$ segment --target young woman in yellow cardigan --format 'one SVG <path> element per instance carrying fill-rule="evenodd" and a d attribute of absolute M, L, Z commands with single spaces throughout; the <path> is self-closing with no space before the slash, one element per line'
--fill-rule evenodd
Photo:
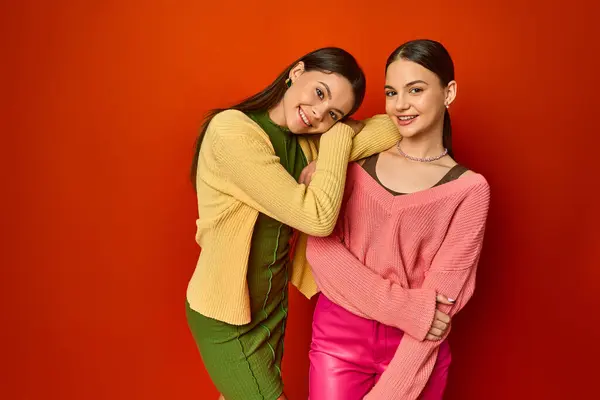
<path fill-rule="evenodd" d="M 197 242 L 202 250 L 187 291 L 187 316 L 189 325 L 211 379 L 226 400 L 268 400 L 285 399 L 281 375 L 281 363 L 288 304 L 287 293 L 289 280 L 309 298 L 317 292 L 305 255 L 306 236 L 301 235 L 291 262 L 290 243 L 294 229 L 313 236 L 328 236 L 334 228 L 340 208 L 348 162 L 388 149 L 399 140 L 398 130 L 386 115 L 367 120 L 359 134 L 360 126 L 347 120 L 360 106 L 364 97 L 366 81 L 363 72 L 352 55 L 339 48 L 323 48 L 310 53 L 291 64 L 263 91 L 226 110 L 215 110 L 208 117 L 199 136 L 192 174 L 198 196 Z M 317 150 L 319 155 L 309 186 L 297 182 L 304 167 L 317 156 Z"/>

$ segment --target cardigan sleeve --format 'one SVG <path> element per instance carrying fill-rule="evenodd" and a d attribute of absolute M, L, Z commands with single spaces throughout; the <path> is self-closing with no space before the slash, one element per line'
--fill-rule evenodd
<path fill-rule="evenodd" d="M 353 161 L 359 160 L 384 151 L 395 145 L 401 138 L 399 131 L 388 115 L 384 114 L 374 116 L 363 121 L 365 125 L 361 131 L 354 137 L 352 148 L 349 159 Z"/>
<path fill-rule="evenodd" d="M 325 236 L 331 233 L 337 219 L 342 198 L 349 156 L 354 132 L 349 126 L 339 123 L 321 137 L 321 152 L 310 186 L 297 183 L 279 162 L 266 135 L 259 126 L 239 111 L 227 110 L 215 116 L 207 128 L 205 145 L 210 145 L 216 162 L 212 173 L 217 175 L 223 183 L 221 190 L 261 212 L 281 222 L 306 233 L 317 236 Z"/>
<path fill-rule="evenodd" d="M 350 162 L 359 160 L 384 151 L 395 145 L 401 138 L 400 134 L 396 126 L 386 114 L 380 114 L 363 120 L 365 125 L 361 131 L 354 137 L 349 159 Z M 319 136 L 313 134 L 306 138 L 310 141 L 319 149 Z"/>
<path fill-rule="evenodd" d="M 423 283 L 423 288 L 434 290 L 456 300 L 453 306 L 440 305 L 441 310 L 453 316 L 461 310 L 472 296 L 475 286 L 476 270 L 482 246 L 489 203 L 489 186 L 484 182 L 474 188 L 472 193 L 464 199 L 461 205 L 457 208 L 440 249 L 436 255 Z M 427 383 L 436 362 L 440 341 L 420 341 L 408 336 L 403 338 L 391 362 L 379 381 L 365 399 L 369 400 L 404 399 L 408 400 L 417 399 Z M 445 340 L 450 330 L 448 328 L 443 339 Z"/>

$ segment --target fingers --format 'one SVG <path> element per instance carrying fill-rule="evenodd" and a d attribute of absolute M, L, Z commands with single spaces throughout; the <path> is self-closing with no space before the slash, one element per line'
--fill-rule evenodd
<path fill-rule="evenodd" d="M 439 331 L 445 332 L 449 325 L 450 324 L 437 320 L 435 320 L 432 325 L 432 328 L 435 328 L 441 330 Z"/>
<path fill-rule="evenodd" d="M 444 335 L 445 332 L 446 331 L 432 326 L 428 333 L 426 337 L 427 340 L 432 340 L 434 341 L 441 340 Z"/>
<path fill-rule="evenodd" d="M 433 327 L 432 327 L 429 332 L 431 334 L 436 337 L 440 338 L 443 336 L 444 332 L 443 330 Z"/>
<path fill-rule="evenodd" d="M 307 180 L 307 178 L 310 173 L 311 168 L 310 163 L 309 165 L 303 168 L 303 170 L 302 170 L 298 180 L 299 183 L 308 185 Z"/>
<path fill-rule="evenodd" d="M 307 169 L 306 166 L 301 172 L 300 177 L 299 175 L 298 182 L 301 184 L 305 184 L 305 179 L 307 172 L 306 173 Z"/>
<path fill-rule="evenodd" d="M 312 175 L 313 175 L 312 171 L 303 171 L 299 179 L 299 183 L 304 184 L 307 186 L 309 185 L 312 179 Z"/>
<path fill-rule="evenodd" d="M 426 338 L 428 340 L 436 341 L 441 339 L 449 328 L 451 320 L 450 316 L 438 310 L 437 309 L 434 316 L 434 320 Z"/>
<path fill-rule="evenodd" d="M 353 129 L 354 133 L 357 134 L 362 130 L 365 124 L 364 123 L 364 122 L 356 120 L 350 118 L 350 119 L 345 120 L 344 122 Z"/>
<path fill-rule="evenodd" d="M 439 310 L 436 310 L 434 316 L 434 320 L 438 320 L 444 323 L 449 324 L 451 320 L 450 316 L 447 314 Z"/>
<path fill-rule="evenodd" d="M 455 302 L 455 300 L 454 299 L 450 299 L 445 296 L 441 294 L 437 294 L 436 299 L 437 302 L 443 304 L 449 305 L 453 305 Z"/>
<path fill-rule="evenodd" d="M 306 184 L 307 186 L 311 183 L 313 174 L 311 171 L 311 174 L 310 172 L 306 178 Z"/>
<path fill-rule="evenodd" d="M 440 337 L 438 337 L 431 334 L 427 334 L 426 339 L 426 340 L 433 341 L 438 341 L 442 338 Z"/>
<path fill-rule="evenodd" d="M 298 181 L 300 184 L 304 184 L 307 186 L 309 185 L 312 179 L 312 176 L 316 169 L 316 161 L 313 161 L 310 163 L 302 170 L 300 175 Z"/>

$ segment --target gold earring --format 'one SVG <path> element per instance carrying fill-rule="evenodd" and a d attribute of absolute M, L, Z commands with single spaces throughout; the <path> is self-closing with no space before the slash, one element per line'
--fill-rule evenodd
<path fill-rule="evenodd" d="M 291 78 L 287 78 L 285 82 L 285 83 L 288 88 L 291 87 L 292 83 Z"/>

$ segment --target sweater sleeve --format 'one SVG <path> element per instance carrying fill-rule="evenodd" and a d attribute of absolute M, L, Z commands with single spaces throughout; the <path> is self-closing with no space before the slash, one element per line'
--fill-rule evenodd
<path fill-rule="evenodd" d="M 401 138 L 399 131 L 388 115 L 384 114 L 374 116 L 364 120 L 365 126 L 353 139 L 353 144 L 350 156 L 350 161 L 356 161 L 384 151 L 395 145 Z"/>
<path fill-rule="evenodd" d="M 444 240 L 423 283 L 423 288 L 434 290 L 456 300 L 453 306 L 440 305 L 441 310 L 453 316 L 461 310 L 472 296 L 475 286 L 476 269 L 481 251 L 489 203 L 489 186 L 485 183 L 475 187 L 472 193 L 466 197 L 456 211 Z M 389 366 L 373 389 L 364 399 L 369 400 L 404 399 L 408 400 L 417 399 L 427 383 L 436 362 L 440 341 L 419 341 L 407 335 L 402 340 Z M 443 341 L 447 338 L 450 328 L 445 334 Z"/>
<path fill-rule="evenodd" d="M 316 170 L 309 186 L 297 183 L 281 164 L 265 134 L 260 127 L 242 113 L 234 110 L 229 110 L 216 115 L 209 125 L 206 135 L 215 159 L 214 171 L 225 183 L 221 189 L 230 195 L 263 213 L 287 225 L 314 236 L 325 236 L 331 233 L 337 219 L 342 198 L 349 156 L 354 132 L 349 126 L 339 123 L 321 137 L 321 153 L 316 165 Z"/>
<path fill-rule="evenodd" d="M 321 238 L 313 237 L 308 238 L 307 253 L 307 258 L 312 268 L 313 275 L 319 289 L 333 302 L 351 311 L 356 310 L 362 315 L 387 325 L 396 327 L 419 341 L 424 340 L 431 326 L 436 308 L 436 291 L 430 288 L 412 289 L 406 289 L 374 272 L 361 263 L 341 241 L 336 234 Z"/>
<path fill-rule="evenodd" d="M 361 131 L 355 136 L 352 143 L 352 147 L 349 159 L 350 162 L 359 160 L 384 151 L 395 145 L 401 138 L 400 134 L 396 126 L 386 114 L 376 115 L 363 121 L 365 125 Z M 318 149 L 320 145 L 319 141 L 320 137 L 315 135 L 306 138 L 313 143 Z"/>

